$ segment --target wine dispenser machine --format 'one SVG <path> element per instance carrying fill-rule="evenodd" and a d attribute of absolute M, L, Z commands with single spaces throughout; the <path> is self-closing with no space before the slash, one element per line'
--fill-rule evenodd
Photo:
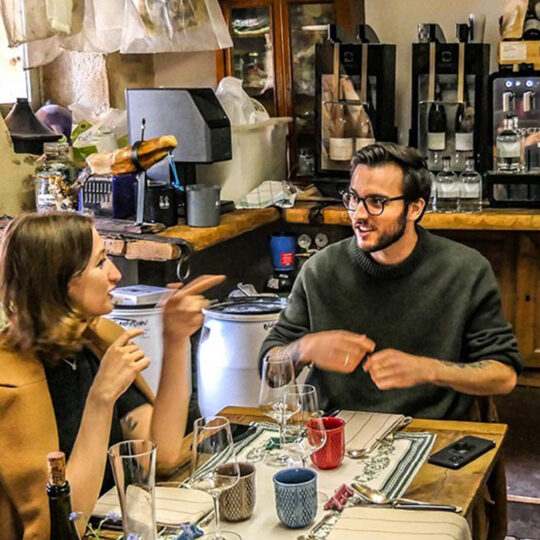
<path fill-rule="evenodd" d="M 494 73 L 489 77 L 489 170 L 486 175 L 486 186 L 491 205 L 502 207 L 523 207 L 540 208 L 540 71 L 524 69 L 519 71 L 505 70 Z"/>
<path fill-rule="evenodd" d="M 485 172 L 488 168 L 488 141 L 485 133 L 488 122 L 488 98 L 487 93 L 489 73 L 490 45 L 481 43 L 468 43 L 466 37 L 458 43 L 446 43 L 434 40 L 412 44 L 412 88 L 411 129 L 409 135 L 409 145 L 417 148 L 427 158 L 428 168 L 433 171 L 442 170 L 442 157 L 450 155 L 453 169 L 458 172 L 464 170 L 466 158 L 474 157 L 476 171 Z"/>
<path fill-rule="evenodd" d="M 333 25 L 329 25 L 328 41 L 316 45 L 316 159 L 314 182 L 325 195 L 336 196 L 341 188 L 348 183 L 351 158 L 357 150 L 376 141 L 396 141 L 395 108 L 396 45 L 381 44 L 373 29 L 367 25 L 358 25 L 355 43 L 343 35 L 343 30 Z"/>

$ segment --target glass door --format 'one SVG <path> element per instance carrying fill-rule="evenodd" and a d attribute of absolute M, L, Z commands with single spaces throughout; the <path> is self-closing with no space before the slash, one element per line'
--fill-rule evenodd
<path fill-rule="evenodd" d="M 256 6 L 238 7 L 230 8 L 230 17 L 229 22 L 233 45 L 229 58 L 230 65 L 228 71 L 231 75 L 243 81 L 243 87 L 247 94 L 262 104 L 271 116 L 277 116 L 277 106 L 274 43 L 272 28 L 272 15 L 271 6 Z"/>
<path fill-rule="evenodd" d="M 293 154 L 297 166 L 296 171 L 296 176 L 312 176 L 314 172 L 315 150 L 315 45 L 324 41 L 327 36 L 327 25 L 334 21 L 334 8 L 332 3 L 291 3 L 288 7 L 291 72 L 290 86 L 292 90 L 292 94 L 290 102 L 291 106 L 288 113 L 293 116 L 295 137 L 292 137 L 291 143 Z"/>

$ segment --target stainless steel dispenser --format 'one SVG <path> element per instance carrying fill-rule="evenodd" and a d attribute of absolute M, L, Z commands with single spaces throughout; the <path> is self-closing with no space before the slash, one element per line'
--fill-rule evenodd
<path fill-rule="evenodd" d="M 505 207 L 540 207 L 540 103 L 537 98 L 540 88 L 540 72 L 529 70 L 516 71 L 504 70 L 492 74 L 489 79 L 489 99 L 490 115 L 489 132 L 490 136 L 489 155 L 490 166 L 486 178 L 486 185 L 491 205 Z"/>
<path fill-rule="evenodd" d="M 173 178 L 178 216 L 185 216 L 185 185 L 196 183 L 195 164 L 208 163 L 228 160 L 232 158 L 230 121 L 220 104 L 213 90 L 209 88 L 143 88 L 126 90 L 126 99 L 128 119 L 128 132 L 130 145 L 134 143 L 141 137 L 140 126 L 145 119 L 145 138 L 148 139 L 166 134 L 174 135 L 179 143 L 172 153 L 173 158 L 172 162 L 164 160 L 148 170 L 148 177 L 152 179 L 151 185 L 147 185 L 148 190 L 156 189 L 156 184 L 169 186 Z M 163 198 L 157 197 L 158 203 Z"/>

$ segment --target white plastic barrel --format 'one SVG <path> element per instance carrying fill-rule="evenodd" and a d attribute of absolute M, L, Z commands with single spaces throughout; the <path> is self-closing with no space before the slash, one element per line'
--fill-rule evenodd
<path fill-rule="evenodd" d="M 147 357 L 152 361 L 150 365 L 142 374 L 155 395 L 157 391 L 161 372 L 163 347 L 162 340 L 162 310 L 157 307 L 116 307 L 107 317 L 126 329 L 143 329 L 143 333 L 133 340 L 145 353 Z M 191 374 L 191 350 L 189 347 L 186 356 L 187 371 L 188 377 L 188 386 L 191 392 L 192 385 Z"/>
<path fill-rule="evenodd" d="M 279 313 L 285 305 L 285 300 L 281 298 L 257 297 L 241 297 L 228 299 L 203 310 L 205 317 L 197 357 L 198 403 L 202 414 L 206 416 L 215 414 L 228 405 L 247 406 L 258 406 L 258 400 L 260 381 L 258 366 L 258 353 L 266 336 L 279 317 Z"/>

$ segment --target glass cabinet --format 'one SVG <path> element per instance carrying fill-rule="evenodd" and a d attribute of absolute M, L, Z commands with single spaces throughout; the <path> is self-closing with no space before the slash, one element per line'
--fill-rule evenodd
<path fill-rule="evenodd" d="M 233 39 L 233 48 L 218 53 L 218 80 L 224 76 L 231 75 L 242 80 L 244 90 L 253 98 L 262 104 L 271 116 L 288 116 L 294 119 L 290 126 L 289 154 L 290 176 L 308 181 L 314 171 L 315 151 L 315 45 L 327 38 L 327 24 L 336 23 L 343 25 L 351 33 L 355 25 L 363 22 L 363 0 L 329 0 L 325 2 L 315 2 L 303 0 L 220 0 L 221 5 Z"/>

